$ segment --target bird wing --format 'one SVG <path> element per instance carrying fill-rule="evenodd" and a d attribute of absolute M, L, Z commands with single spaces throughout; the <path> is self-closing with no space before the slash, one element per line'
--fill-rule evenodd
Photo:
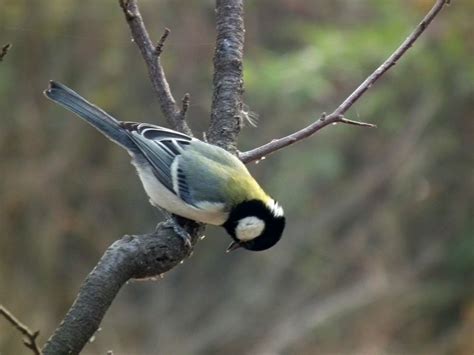
<path fill-rule="evenodd" d="M 191 142 L 193 138 L 181 133 L 165 128 L 146 123 L 122 122 L 121 125 L 126 131 L 132 140 L 137 146 L 143 154 L 153 169 L 154 174 L 161 184 L 184 201 L 190 204 L 194 204 L 191 197 L 190 189 L 186 182 L 185 173 L 181 168 L 179 162 L 181 156 L 184 151 Z"/>

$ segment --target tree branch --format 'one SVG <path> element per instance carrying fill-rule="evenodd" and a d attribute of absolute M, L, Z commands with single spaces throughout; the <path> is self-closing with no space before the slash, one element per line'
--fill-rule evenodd
<path fill-rule="evenodd" d="M 285 147 L 309 137 L 321 129 L 328 125 L 338 123 L 354 124 L 360 126 L 375 127 L 373 125 L 366 123 L 348 120 L 344 116 L 345 112 L 381 77 L 392 67 L 393 67 L 414 43 L 425 30 L 446 4 L 450 4 L 450 0 L 437 0 L 431 9 L 415 29 L 395 51 L 354 91 L 349 95 L 339 107 L 328 115 L 323 114 L 319 119 L 310 125 L 294 133 L 279 139 L 275 139 L 268 143 L 259 147 L 240 154 L 239 156 L 242 161 L 246 163 L 259 159 Z"/>
<path fill-rule="evenodd" d="M 9 43 L 3 46 L 0 51 L 0 62 L 3 61 L 4 58 L 7 54 L 10 49 L 11 49 L 12 45 Z"/>
<path fill-rule="evenodd" d="M 242 62 L 244 38 L 243 5 L 243 0 L 216 0 L 216 23 L 217 37 L 214 58 L 213 98 L 212 102 L 210 127 L 207 133 L 208 142 L 216 145 L 235 153 L 237 149 L 236 144 L 238 135 L 240 131 L 240 118 L 242 107 L 243 81 L 243 67 Z"/>
<path fill-rule="evenodd" d="M 160 61 L 160 56 L 162 52 L 164 43 L 170 32 L 167 28 L 155 47 L 151 40 L 138 7 L 136 0 L 118 0 L 123 11 L 131 32 L 132 37 L 139 49 L 145 62 L 153 88 L 157 96 L 163 113 L 169 125 L 176 130 L 191 135 L 193 135 L 185 120 L 185 116 L 182 111 L 178 106 L 170 90 L 170 88 Z"/>
<path fill-rule="evenodd" d="M 185 247 L 182 239 L 177 238 L 172 226 L 169 222 L 159 223 L 154 233 L 135 236 L 125 236 L 111 245 L 106 251 L 97 265 L 85 280 L 73 305 L 58 328 L 44 346 L 43 351 L 44 355 L 63 354 L 78 354 L 97 330 L 103 317 L 122 286 L 130 279 L 155 277 L 168 271 L 177 265 L 185 258 L 190 255 L 191 249 Z M 189 221 L 185 228 L 193 236 L 192 245 L 196 243 L 197 237 L 203 230 L 195 223 Z"/>
<path fill-rule="evenodd" d="M 4 316 L 12 325 L 24 335 L 26 339 L 23 340 L 24 345 L 32 351 L 36 355 L 43 355 L 39 347 L 36 342 L 36 340 L 39 334 L 39 331 L 32 332 L 27 326 L 22 323 L 11 313 L 2 305 L 0 305 L 0 314 Z"/>
<path fill-rule="evenodd" d="M 43 349 L 44 354 L 78 354 L 96 331 L 103 317 L 122 286 L 131 278 L 141 278 L 154 277 L 173 268 L 191 252 L 177 236 L 168 222 L 159 224 L 154 233 L 137 236 L 125 236 L 108 248 L 98 264 L 85 280 L 74 303 L 61 324 L 48 341 Z M 240 129 L 240 120 L 242 105 L 243 82 L 242 75 L 242 58 L 244 37 L 243 12 L 243 0 L 216 0 L 217 20 L 217 37 L 214 61 L 214 89 L 210 125 L 207 135 L 209 142 L 220 146 L 232 152 L 236 152 L 236 142 Z M 189 105 L 189 95 L 183 97 L 181 110 L 177 105 L 171 93 L 160 62 L 160 57 L 168 32 L 164 33 L 156 46 L 151 42 L 135 0 L 119 0 L 134 40 L 141 52 L 147 66 L 150 78 L 164 114 L 172 128 L 191 134 L 184 119 Z M 343 123 L 364 126 L 372 126 L 369 124 L 345 119 L 344 114 L 370 87 L 379 78 L 404 54 L 448 1 L 438 0 L 436 4 L 418 27 L 394 54 L 370 76 L 330 115 L 324 115 L 311 125 L 287 137 L 279 139 L 241 155 L 241 159 L 246 162 L 254 160 L 309 136 L 330 123 Z M 186 230 L 192 235 L 194 244 L 203 227 L 193 222 L 180 219 Z"/>
<path fill-rule="evenodd" d="M 174 267 L 191 254 L 192 248 L 203 230 L 204 226 L 177 216 L 176 221 L 190 234 L 192 240 L 190 249 L 176 233 L 171 225 L 172 221 L 160 223 L 154 233 L 135 236 L 125 236 L 110 246 L 104 254 L 99 262 L 83 283 L 76 299 L 64 319 L 44 346 L 43 351 L 45 355 L 54 354 L 78 354 L 97 330 L 105 314 L 122 286 L 131 278 L 149 278 L 162 274 Z M 189 104 L 189 94 L 185 95 L 182 101 L 182 110 L 178 107 L 171 93 L 159 58 L 169 32 L 167 28 L 155 47 L 144 25 L 136 0 L 118 0 L 131 31 L 133 40 L 137 45 L 148 68 L 149 76 L 160 103 L 162 111 L 171 127 L 179 131 L 192 135 L 185 121 L 185 117 Z"/>

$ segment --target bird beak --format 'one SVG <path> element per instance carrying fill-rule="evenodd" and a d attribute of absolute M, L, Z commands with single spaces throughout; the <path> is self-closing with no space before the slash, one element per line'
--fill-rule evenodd
<path fill-rule="evenodd" d="M 230 245 L 228 247 L 226 251 L 226 253 L 232 252 L 233 251 L 241 247 L 241 245 L 235 241 L 232 241 Z"/>

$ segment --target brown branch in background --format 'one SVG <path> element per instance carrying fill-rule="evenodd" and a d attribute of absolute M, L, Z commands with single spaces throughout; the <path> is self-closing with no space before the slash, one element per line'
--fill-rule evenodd
<path fill-rule="evenodd" d="M 216 0 L 216 25 L 217 37 L 214 58 L 213 97 L 211 111 L 211 120 L 207 135 L 208 142 L 219 146 L 234 153 L 237 151 L 237 138 L 240 131 L 240 119 L 242 107 L 243 81 L 243 67 L 242 63 L 244 39 L 243 0 Z"/>
<path fill-rule="evenodd" d="M 39 331 L 32 332 L 27 326 L 22 323 L 10 312 L 2 305 L 0 305 L 0 315 L 2 315 L 18 330 L 23 334 L 25 338 L 23 341 L 24 345 L 32 351 L 36 355 L 43 355 L 39 347 L 36 342 L 36 340 L 39 334 Z"/>
<path fill-rule="evenodd" d="M 344 113 L 381 77 L 392 67 L 393 67 L 414 43 L 443 8 L 445 5 L 450 4 L 450 0 L 437 0 L 432 8 L 415 29 L 397 49 L 354 91 L 349 95 L 339 107 L 334 111 L 328 115 L 323 115 L 316 121 L 310 125 L 294 133 L 279 139 L 275 139 L 268 143 L 259 147 L 240 154 L 239 156 L 242 161 L 246 163 L 259 159 L 285 147 L 309 137 L 326 126 L 331 124 L 342 123 L 362 126 L 373 127 L 373 125 L 366 123 L 349 120 L 344 117 Z"/>
<path fill-rule="evenodd" d="M 1 48 L 0 53 L 0 62 L 4 60 L 3 59 L 7 54 L 10 49 L 11 49 L 12 45 L 9 43 L 5 45 Z"/>
<path fill-rule="evenodd" d="M 164 43 L 170 32 L 170 30 L 166 28 L 156 46 L 153 43 L 146 28 L 137 4 L 136 0 L 118 0 L 123 11 L 131 32 L 132 37 L 139 49 L 145 62 L 153 88 L 158 98 L 161 109 L 169 125 L 176 130 L 192 136 L 192 133 L 185 120 L 185 116 L 182 111 L 178 106 L 171 92 L 170 88 L 160 61 L 160 56 L 162 52 Z"/>

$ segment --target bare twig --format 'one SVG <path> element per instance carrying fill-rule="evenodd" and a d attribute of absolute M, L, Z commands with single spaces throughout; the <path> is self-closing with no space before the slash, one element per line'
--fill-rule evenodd
<path fill-rule="evenodd" d="M 0 62 L 4 60 L 3 59 L 7 54 L 10 49 L 11 49 L 12 45 L 9 43 L 7 44 L 6 44 L 1 48 L 0 53 Z"/>
<path fill-rule="evenodd" d="M 36 355 L 41 355 L 42 353 L 39 347 L 36 342 L 37 338 L 39 334 L 39 331 L 32 332 L 27 326 L 22 323 L 10 312 L 2 305 L 0 305 L 0 314 L 4 316 L 13 326 L 23 334 L 26 339 L 23 340 L 24 345 L 32 351 Z"/>
<path fill-rule="evenodd" d="M 45 355 L 66 354 L 78 354 L 97 330 L 103 317 L 122 286 L 131 278 L 146 278 L 155 277 L 166 272 L 177 265 L 185 258 L 190 255 L 191 250 L 185 247 L 182 238 L 177 237 L 171 224 L 165 222 L 158 225 L 154 233 L 136 236 L 125 236 L 110 246 L 104 254 L 99 262 L 85 280 L 74 303 L 68 312 L 63 321 L 45 345 L 43 351 Z M 188 222 L 184 227 L 193 236 L 192 245 L 196 242 L 202 230 L 195 222 Z"/>
<path fill-rule="evenodd" d="M 339 122 L 351 125 L 362 126 L 360 127 L 376 128 L 376 125 L 371 123 L 364 122 L 352 120 L 348 119 L 343 116 L 341 117 L 339 117 Z"/>
<path fill-rule="evenodd" d="M 181 115 L 184 117 L 181 119 L 185 120 L 186 115 L 189 108 L 190 102 L 190 95 L 191 94 L 187 93 L 183 96 L 182 100 L 182 104 Z"/>
<path fill-rule="evenodd" d="M 209 143 L 217 145 L 232 152 L 237 152 L 236 144 L 238 135 L 240 131 L 240 119 L 242 107 L 243 81 L 242 72 L 243 68 L 242 64 L 244 37 L 243 6 L 243 0 L 216 0 L 216 21 L 217 37 L 214 58 L 213 98 L 211 112 L 211 121 L 207 136 Z"/>
<path fill-rule="evenodd" d="M 294 133 L 282 138 L 273 140 L 266 144 L 246 152 L 240 154 L 241 160 L 246 163 L 259 159 L 285 147 L 309 137 L 326 126 L 335 123 L 339 123 L 353 124 L 361 126 L 373 127 L 373 125 L 361 122 L 352 121 L 344 118 L 344 114 L 369 88 L 393 66 L 398 62 L 398 61 L 414 43 L 443 8 L 443 7 L 451 2 L 448 0 L 437 0 L 435 4 L 415 29 L 395 51 L 354 91 L 349 95 L 339 107 L 329 115 L 324 115 L 312 124 Z"/>
<path fill-rule="evenodd" d="M 155 54 L 156 56 L 160 56 L 163 50 L 163 47 L 166 40 L 170 33 L 170 31 L 167 27 L 166 29 L 165 27 L 164 32 L 157 44 L 155 48 Z"/>
<path fill-rule="evenodd" d="M 171 127 L 189 135 L 193 135 L 184 119 L 180 109 L 177 104 L 170 90 L 170 88 L 160 61 L 160 57 L 163 47 L 164 42 L 169 34 L 169 29 L 166 29 L 156 47 L 151 40 L 138 7 L 136 0 L 119 0 L 119 4 L 123 11 L 131 32 L 132 37 L 139 49 L 146 64 L 151 82 L 159 101 L 163 113 Z"/>

